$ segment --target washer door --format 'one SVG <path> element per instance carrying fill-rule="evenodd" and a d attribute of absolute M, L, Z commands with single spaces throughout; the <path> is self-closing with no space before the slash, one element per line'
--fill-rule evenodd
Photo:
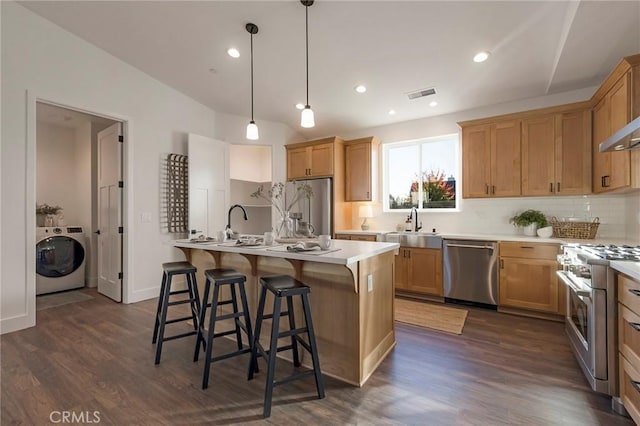
<path fill-rule="evenodd" d="M 54 236 L 41 241 L 36 245 L 36 272 L 40 275 L 53 278 L 63 277 L 72 273 L 78 269 L 82 264 L 85 258 L 85 250 L 79 242 L 72 238 L 65 236 Z"/>

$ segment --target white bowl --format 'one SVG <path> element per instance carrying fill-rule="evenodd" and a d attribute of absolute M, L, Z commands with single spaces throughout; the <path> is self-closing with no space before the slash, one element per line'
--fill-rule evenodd
<path fill-rule="evenodd" d="M 552 236 L 553 232 L 553 228 L 550 226 L 546 227 L 537 229 L 537 235 L 540 237 L 545 238 L 549 238 Z"/>

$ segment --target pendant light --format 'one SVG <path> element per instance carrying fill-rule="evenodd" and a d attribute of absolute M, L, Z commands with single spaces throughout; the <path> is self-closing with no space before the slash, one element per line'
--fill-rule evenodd
<path fill-rule="evenodd" d="M 246 138 L 250 140 L 258 140 L 259 138 L 258 126 L 255 124 L 254 117 L 254 106 L 253 83 L 253 35 L 258 33 L 258 26 L 252 23 L 247 23 L 245 27 L 250 34 L 251 42 L 250 59 L 251 57 L 251 120 L 247 127 L 246 134 Z"/>
<path fill-rule="evenodd" d="M 301 2 L 305 7 L 305 26 L 306 48 L 306 103 L 304 108 L 301 114 L 301 126 L 305 128 L 311 128 L 315 126 L 314 115 L 313 111 L 309 104 L 309 75 L 308 44 L 308 7 L 314 4 L 314 0 L 301 0 Z"/>

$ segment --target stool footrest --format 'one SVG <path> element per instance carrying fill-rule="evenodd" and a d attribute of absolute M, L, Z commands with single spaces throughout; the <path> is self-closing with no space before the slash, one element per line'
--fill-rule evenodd
<path fill-rule="evenodd" d="M 219 361 L 251 352 L 251 348 L 246 348 L 233 352 L 232 352 L 214 357 L 210 358 L 210 362 L 215 362 Z"/>
<path fill-rule="evenodd" d="M 187 289 L 183 289 L 185 290 L 180 290 L 172 291 L 169 293 L 172 297 L 172 295 L 185 294 L 189 293 L 189 290 Z"/>
<path fill-rule="evenodd" d="M 219 301 L 217 304 L 217 306 L 220 306 L 230 304 L 234 301 L 231 300 L 227 300 L 223 301 Z M 212 307 L 212 303 L 208 303 L 206 306 L 207 308 L 211 308 Z"/>
<path fill-rule="evenodd" d="M 196 331 L 190 331 L 192 332 L 188 332 L 172 336 L 163 338 L 162 341 L 167 341 L 175 339 L 189 336 L 194 335 L 198 334 L 197 333 Z"/>
<path fill-rule="evenodd" d="M 295 380 L 301 379 L 308 376 L 314 375 L 316 373 L 312 370 L 308 370 L 303 372 L 289 376 L 285 378 L 278 380 L 274 380 L 273 385 L 275 386 L 283 384 L 288 383 Z"/>
<path fill-rule="evenodd" d="M 183 299 L 185 300 L 180 300 L 168 302 L 167 305 L 170 306 L 178 305 L 183 304 L 189 303 L 193 302 L 189 299 Z"/>
<path fill-rule="evenodd" d="M 272 314 L 268 314 L 262 315 L 262 318 L 263 320 L 268 319 L 272 319 L 273 317 L 273 312 Z M 284 311 L 280 313 L 280 317 L 287 316 L 289 315 L 289 311 Z"/>
<path fill-rule="evenodd" d="M 219 316 L 216 316 L 215 319 L 216 321 L 229 319 L 236 318 L 240 318 L 244 316 L 244 312 L 235 312 L 237 313 L 232 313 Z"/>
<path fill-rule="evenodd" d="M 168 324 L 175 323 L 188 320 L 193 320 L 192 316 L 187 316 L 189 317 L 174 318 L 176 319 L 167 320 L 166 319 L 165 324 Z"/>
<path fill-rule="evenodd" d="M 293 335 L 294 336 L 295 336 L 302 333 L 306 333 L 308 332 L 308 328 L 306 326 L 304 327 L 291 330 L 287 330 L 279 333 L 277 338 L 289 337 Z"/>

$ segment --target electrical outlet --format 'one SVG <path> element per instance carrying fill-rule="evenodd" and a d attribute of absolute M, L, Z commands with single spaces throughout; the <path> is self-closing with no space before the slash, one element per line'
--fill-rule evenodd
<path fill-rule="evenodd" d="M 373 279 L 372 274 L 369 274 L 367 277 L 367 282 L 368 292 L 374 291 L 373 290 Z"/>

